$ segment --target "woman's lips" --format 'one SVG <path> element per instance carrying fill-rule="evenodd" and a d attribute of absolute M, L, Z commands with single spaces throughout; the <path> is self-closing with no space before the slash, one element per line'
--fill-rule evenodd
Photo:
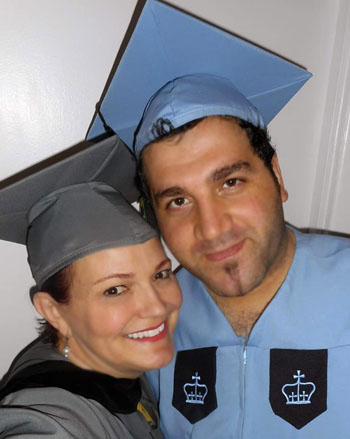
<path fill-rule="evenodd" d="M 223 250 L 211 253 L 206 254 L 205 256 L 209 261 L 214 262 L 219 262 L 229 258 L 237 254 L 242 248 L 244 244 L 244 238 L 243 240 Z"/>
<path fill-rule="evenodd" d="M 154 342 L 164 338 L 167 332 L 167 326 L 165 321 L 160 324 L 160 325 L 140 331 L 128 334 L 127 337 L 133 340 L 143 342 L 147 341 L 152 342 Z"/>

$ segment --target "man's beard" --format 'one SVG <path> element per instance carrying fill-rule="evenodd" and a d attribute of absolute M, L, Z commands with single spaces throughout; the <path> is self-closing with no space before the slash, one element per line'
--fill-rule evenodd
<path fill-rule="evenodd" d="M 249 252 L 249 263 L 247 264 L 245 260 L 238 255 L 237 259 L 229 261 L 216 267 L 213 263 L 208 266 L 212 269 L 207 270 L 203 267 L 197 267 L 189 268 L 192 274 L 199 278 L 204 284 L 210 293 L 222 297 L 238 297 L 246 295 L 260 285 L 264 280 L 276 260 L 284 243 L 282 238 L 272 254 L 268 253 L 269 244 L 266 248 L 256 247 Z M 247 239 L 245 246 L 255 242 Z"/>

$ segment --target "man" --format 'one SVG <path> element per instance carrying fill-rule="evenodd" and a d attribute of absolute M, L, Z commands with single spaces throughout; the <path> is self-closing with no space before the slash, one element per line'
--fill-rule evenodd
<path fill-rule="evenodd" d="M 156 0 L 147 1 L 100 108 L 106 123 L 98 115 L 89 134 L 98 135 L 107 123 L 136 154 L 145 200 L 145 210 L 152 206 L 165 241 L 182 265 L 177 275 L 183 292 L 183 304 L 175 337 L 177 357 L 170 365 L 149 376 L 160 405 L 162 427 L 167 438 L 222 439 L 285 439 L 344 438 L 349 436 L 350 418 L 346 413 L 350 385 L 348 367 L 350 352 L 349 269 L 350 247 L 347 240 L 301 234 L 284 223 L 282 204 L 287 196 L 277 158 L 269 142 L 266 126 L 309 78 L 310 74 L 303 69 L 266 51 Z M 142 117 L 134 136 L 136 123 Z"/>
<path fill-rule="evenodd" d="M 349 277 L 350 245 L 347 240 L 323 236 L 305 235 L 287 226 L 284 221 L 282 203 L 288 199 L 277 158 L 272 148 L 259 111 L 225 78 L 202 74 L 184 76 L 169 82 L 149 101 L 135 136 L 135 151 L 139 161 L 139 171 L 144 190 L 154 209 L 160 230 L 167 244 L 183 267 L 178 274 L 184 300 L 175 341 L 178 355 L 171 365 L 149 376 L 160 402 L 160 411 L 165 435 L 169 438 L 321 438 L 348 437 L 350 422 L 345 410 L 350 390 L 349 370 L 350 342 Z"/>

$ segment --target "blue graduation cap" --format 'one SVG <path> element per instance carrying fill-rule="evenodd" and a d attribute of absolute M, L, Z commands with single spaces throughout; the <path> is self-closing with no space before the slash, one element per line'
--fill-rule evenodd
<path fill-rule="evenodd" d="M 128 146 L 132 148 L 135 132 L 149 100 L 165 84 L 174 79 L 189 75 L 189 79 L 203 76 L 205 85 L 206 78 L 216 78 L 224 84 L 220 96 L 225 97 L 225 82 L 229 81 L 236 95 L 248 105 L 249 114 L 254 113 L 252 123 L 266 126 L 312 75 L 306 70 L 282 58 L 195 17 L 157 0 L 147 0 L 124 52 L 121 57 L 107 91 L 99 107 L 106 124 L 112 128 Z M 163 112 L 154 109 L 155 104 L 150 114 L 145 113 L 141 128 L 142 132 L 150 132 L 152 119 Z M 101 118 L 97 113 L 92 123 L 88 134 L 89 138 L 102 133 L 104 128 Z M 140 150 L 148 141 L 144 139 L 135 146 Z M 166 105 L 163 93 L 156 103 Z M 207 96 L 207 101 L 216 97 L 212 90 Z M 236 114 L 232 112 L 215 114 Z M 182 108 L 183 101 L 177 106 Z M 208 104 L 200 102 L 202 107 Z M 152 106 L 148 103 L 148 112 Z M 184 124 L 184 118 L 179 118 Z"/>

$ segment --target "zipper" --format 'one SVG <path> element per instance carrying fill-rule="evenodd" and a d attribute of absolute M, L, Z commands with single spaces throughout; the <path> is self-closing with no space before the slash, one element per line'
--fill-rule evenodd
<path fill-rule="evenodd" d="M 247 346 L 248 340 L 246 339 L 243 346 L 242 367 L 242 416 L 241 425 L 240 438 L 243 438 L 244 425 L 245 417 L 245 409 L 246 389 L 246 374 L 247 354 Z"/>

